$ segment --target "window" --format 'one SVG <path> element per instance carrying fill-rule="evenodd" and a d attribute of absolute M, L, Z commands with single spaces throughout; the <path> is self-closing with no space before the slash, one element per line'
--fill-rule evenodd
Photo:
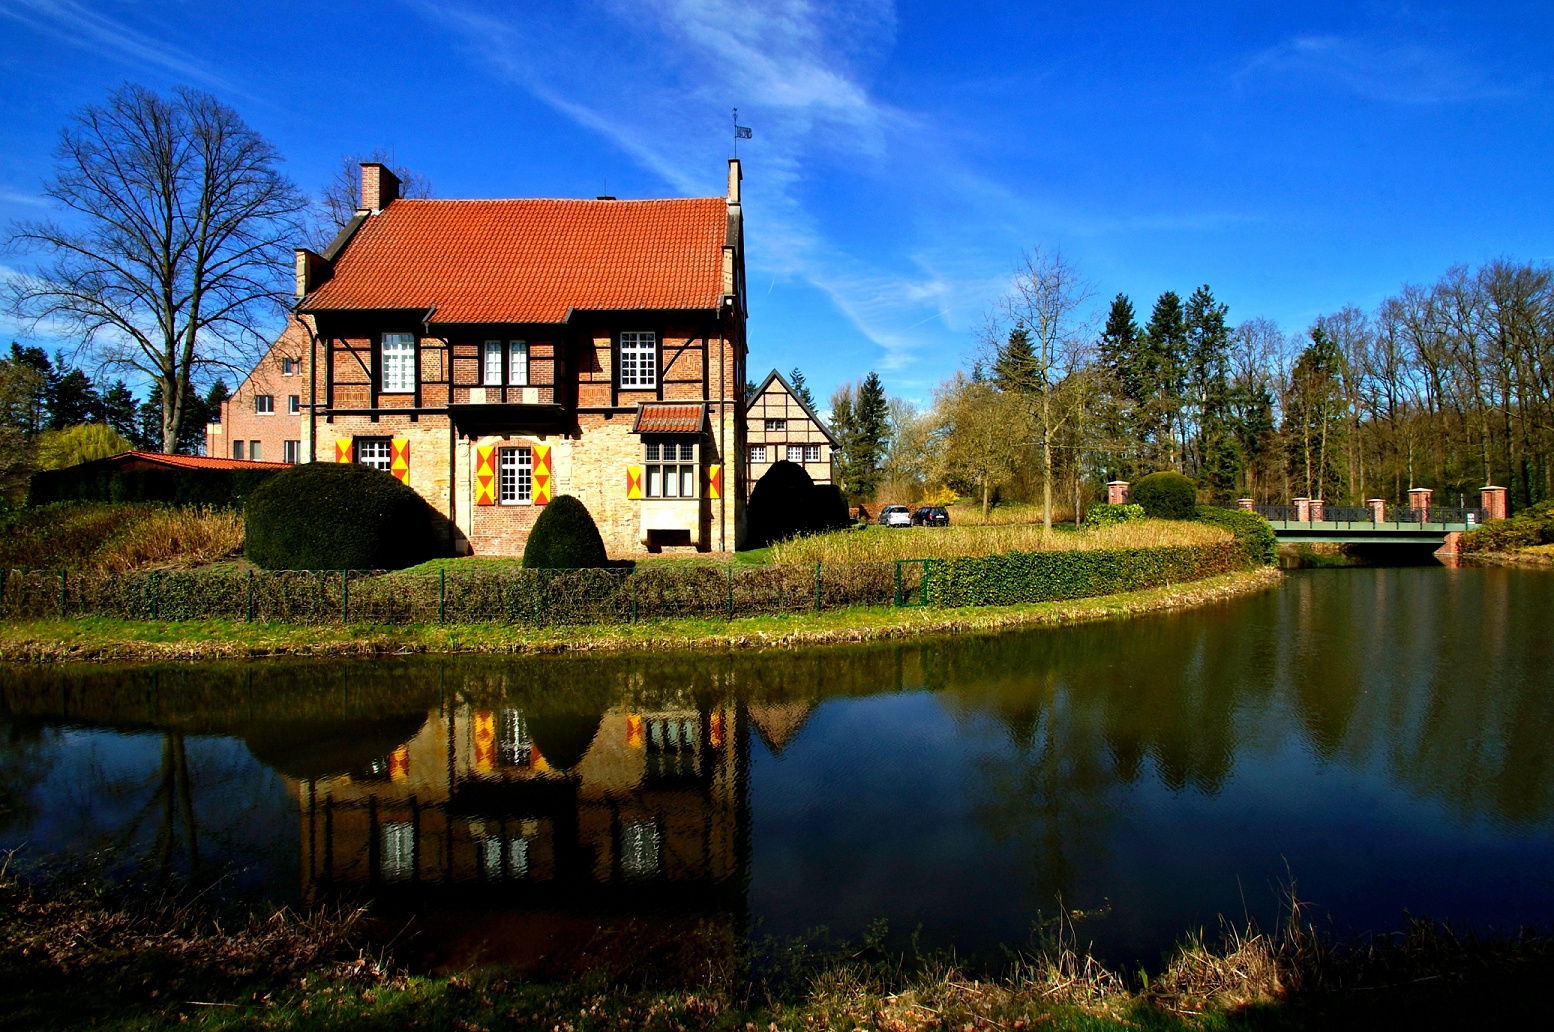
<path fill-rule="evenodd" d="M 485 341 L 483 349 L 483 373 L 482 382 L 486 385 L 500 385 L 502 381 L 502 345 L 500 341 Z"/>
<path fill-rule="evenodd" d="M 414 871 L 415 859 L 414 829 L 410 822 L 386 822 L 381 828 L 380 874 L 384 881 L 396 882 L 410 879 Z"/>
<path fill-rule="evenodd" d="M 295 415 L 300 414 L 300 396 L 294 394 L 288 396 L 288 414 Z"/>
<path fill-rule="evenodd" d="M 392 443 L 390 438 L 355 438 L 355 457 L 357 462 L 384 471 L 390 471 L 392 463 Z"/>
<path fill-rule="evenodd" d="M 528 448 L 501 448 L 498 453 L 498 501 L 502 504 L 514 504 L 527 503 L 532 500 L 532 451 Z"/>
<path fill-rule="evenodd" d="M 288 440 L 283 443 L 283 462 L 290 464 L 297 464 L 300 460 L 300 441 L 296 440 Z"/>
<path fill-rule="evenodd" d="M 515 767 L 529 767 L 532 751 L 532 746 L 523 712 L 515 708 L 506 708 L 497 711 L 496 730 L 496 745 L 497 761 L 500 765 Z"/>
<path fill-rule="evenodd" d="M 381 353 L 382 361 L 381 390 L 386 393 L 410 393 L 414 391 L 416 379 L 415 372 L 415 339 L 412 333 L 385 333 L 382 338 Z"/>
<path fill-rule="evenodd" d="M 299 364 L 296 360 L 289 358 L 282 358 L 281 362 L 282 370 L 282 375 L 287 376 L 295 375 L 298 369 Z"/>
<path fill-rule="evenodd" d="M 234 440 L 232 443 L 232 458 L 236 460 L 242 460 L 245 456 L 244 454 L 245 446 L 244 442 L 240 440 Z"/>
<path fill-rule="evenodd" d="M 630 878 L 652 877 L 660 872 L 660 833 L 655 823 L 649 822 L 623 823 L 620 833 L 620 868 L 623 874 Z"/>
<path fill-rule="evenodd" d="M 619 388 L 654 388 L 657 384 L 657 360 L 656 335 L 651 332 L 621 332 L 620 337 Z"/>
<path fill-rule="evenodd" d="M 697 496 L 699 466 L 696 455 L 697 446 L 693 439 L 670 439 L 649 439 L 645 444 L 646 469 L 645 496 L 652 498 L 693 498 Z"/>
<path fill-rule="evenodd" d="M 527 342 L 516 341 L 509 344 L 508 384 L 512 385 L 523 386 L 529 383 L 528 348 Z"/>
<path fill-rule="evenodd" d="M 521 878 L 526 876 L 528 871 L 528 840 L 521 837 L 487 837 L 482 840 L 482 857 L 484 872 L 488 878 Z"/>
<path fill-rule="evenodd" d="M 650 776 L 681 776 L 697 774 L 701 738 L 699 721 L 693 718 L 647 718 L 646 723 L 646 769 Z"/>
<path fill-rule="evenodd" d="M 261 415 L 274 413 L 274 396 L 266 394 L 259 394 L 255 396 L 255 409 L 256 413 Z"/>
<path fill-rule="evenodd" d="M 786 458 L 788 462 L 801 463 L 803 460 L 804 447 L 797 445 L 788 445 L 786 448 Z"/>
<path fill-rule="evenodd" d="M 749 447 L 750 458 L 750 462 L 758 464 L 767 462 L 767 450 L 765 445 L 754 445 Z"/>
<path fill-rule="evenodd" d="M 765 431 L 769 433 L 774 432 L 786 432 L 786 419 L 765 419 Z"/>
<path fill-rule="evenodd" d="M 261 461 L 261 442 L 257 440 L 251 440 L 249 443 L 249 457 L 251 461 Z"/>
<path fill-rule="evenodd" d="M 803 458 L 806 463 L 818 463 L 821 459 L 821 450 L 818 444 L 812 445 L 805 445 Z"/>

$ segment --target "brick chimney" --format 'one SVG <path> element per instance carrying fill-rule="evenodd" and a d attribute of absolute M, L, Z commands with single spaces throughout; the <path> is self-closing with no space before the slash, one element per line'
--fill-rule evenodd
<path fill-rule="evenodd" d="M 361 210 L 377 213 L 398 197 L 401 184 L 397 176 L 383 164 L 375 162 L 362 162 L 361 167 Z"/>

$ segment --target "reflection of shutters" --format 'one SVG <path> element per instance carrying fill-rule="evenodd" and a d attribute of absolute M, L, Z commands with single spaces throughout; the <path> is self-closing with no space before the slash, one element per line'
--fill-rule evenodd
<path fill-rule="evenodd" d="M 335 462 L 340 463 L 348 463 L 352 461 L 352 438 L 340 438 L 335 440 Z"/>
<path fill-rule="evenodd" d="M 488 772 L 493 768 L 495 757 L 495 736 L 494 715 L 492 711 L 476 710 L 473 716 L 473 740 L 475 767 L 478 772 Z"/>
<path fill-rule="evenodd" d="M 533 487 L 532 504 L 537 505 L 545 505 L 551 500 L 552 488 L 551 457 L 551 445 L 536 445 L 532 448 L 533 472 Z"/>
<path fill-rule="evenodd" d="M 409 463 L 409 440 L 404 438 L 393 438 L 391 442 L 391 459 L 390 472 L 403 483 L 408 483 Z"/>
<path fill-rule="evenodd" d="M 721 465 L 710 465 L 707 469 L 707 498 L 715 500 L 721 497 L 722 484 Z"/>
<path fill-rule="evenodd" d="M 476 476 L 476 505 L 481 506 L 495 505 L 496 451 L 495 446 L 478 446 L 476 450 L 477 455 Z"/>
<path fill-rule="evenodd" d="M 643 717 L 639 714 L 629 714 L 626 721 L 626 745 L 630 748 L 640 749 L 644 747 L 643 730 Z"/>
<path fill-rule="evenodd" d="M 628 465 L 627 470 L 627 498 L 633 500 L 642 499 L 642 479 L 643 467 L 639 465 Z"/>
<path fill-rule="evenodd" d="M 409 777 L 409 754 L 407 745 L 401 745 L 389 755 L 389 773 L 392 780 L 401 781 Z"/>

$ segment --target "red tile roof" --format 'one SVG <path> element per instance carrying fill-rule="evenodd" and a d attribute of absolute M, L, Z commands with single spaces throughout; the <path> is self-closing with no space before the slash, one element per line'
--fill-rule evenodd
<path fill-rule="evenodd" d="M 137 462 L 170 467 L 216 469 L 274 469 L 288 464 L 282 463 L 242 460 L 217 457 L 194 456 L 140 451 L 129 451 L 97 461 L 108 464 L 127 464 Z"/>
<path fill-rule="evenodd" d="M 697 433 L 702 430 L 704 422 L 704 407 L 700 404 L 650 402 L 641 405 L 632 432 L 641 433 Z"/>
<path fill-rule="evenodd" d="M 521 322 L 556 323 L 564 320 L 569 309 L 716 309 L 722 292 L 722 249 L 727 235 L 727 205 L 722 197 L 632 201 L 531 199 L 509 200 L 396 200 L 366 220 L 335 261 L 332 277 L 305 299 L 303 311 L 436 308 L 433 323 Z"/>

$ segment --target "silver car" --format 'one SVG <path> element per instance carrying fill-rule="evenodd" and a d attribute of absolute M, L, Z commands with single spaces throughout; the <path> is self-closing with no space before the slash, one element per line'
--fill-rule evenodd
<path fill-rule="evenodd" d="M 879 525 L 894 527 L 911 527 L 911 513 L 909 507 L 902 505 L 888 505 L 881 510 L 878 520 Z"/>

